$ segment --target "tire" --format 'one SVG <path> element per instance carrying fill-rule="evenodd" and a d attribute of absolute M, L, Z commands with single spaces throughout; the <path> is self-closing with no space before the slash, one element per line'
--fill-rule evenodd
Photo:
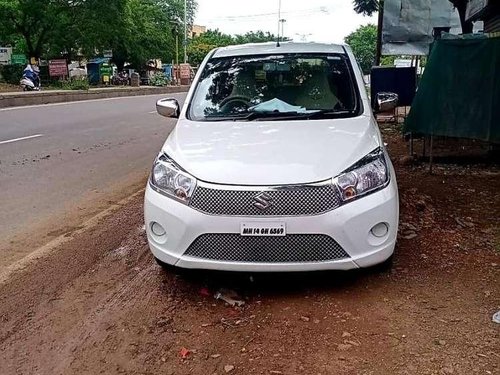
<path fill-rule="evenodd" d="M 157 264 L 161 267 L 166 270 L 170 270 L 172 267 L 172 266 L 168 264 L 163 262 L 159 259 L 155 257 L 154 258 Z"/>
<path fill-rule="evenodd" d="M 390 257 L 381 263 L 371 267 L 371 270 L 376 273 L 389 273 L 392 269 L 393 265 L 394 255 L 391 255 Z"/>
<path fill-rule="evenodd" d="M 157 264 L 161 267 L 164 272 L 176 275 L 183 275 L 188 271 L 183 269 L 166 263 L 155 257 L 154 258 Z"/>
<path fill-rule="evenodd" d="M 200 277 L 203 277 L 203 273 L 198 270 L 183 268 L 168 264 L 155 257 L 154 258 L 157 264 L 161 267 L 163 272 L 168 275 L 173 276 L 180 277 L 184 279 L 195 280 Z"/>

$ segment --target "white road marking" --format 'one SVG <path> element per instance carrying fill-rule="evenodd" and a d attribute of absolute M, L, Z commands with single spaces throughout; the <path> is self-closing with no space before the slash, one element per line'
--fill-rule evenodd
<path fill-rule="evenodd" d="M 155 111 L 151 111 L 147 113 L 149 114 L 156 114 L 157 113 L 156 109 Z"/>
<path fill-rule="evenodd" d="M 24 137 L 17 138 L 3 141 L 0 141 L 0 145 L 3 144 L 11 143 L 19 141 L 24 140 L 35 138 L 37 138 L 43 136 L 43 134 L 37 134 L 33 135 Z"/>

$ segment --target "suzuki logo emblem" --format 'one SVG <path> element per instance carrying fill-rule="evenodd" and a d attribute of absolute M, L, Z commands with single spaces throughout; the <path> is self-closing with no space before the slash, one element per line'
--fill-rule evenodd
<path fill-rule="evenodd" d="M 272 201 L 272 197 L 268 194 L 264 192 L 261 193 L 253 197 L 253 205 L 263 211 L 268 209 L 273 206 Z"/>

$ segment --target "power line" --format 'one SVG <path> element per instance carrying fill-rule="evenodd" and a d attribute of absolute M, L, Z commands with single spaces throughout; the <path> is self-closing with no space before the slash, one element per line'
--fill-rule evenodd
<path fill-rule="evenodd" d="M 211 21 L 212 20 L 230 20 L 248 18 L 274 17 L 278 15 L 278 12 L 268 12 L 270 13 L 265 13 L 245 15 L 233 16 L 213 17 L 207 20 Z M 282 10 L 281 15 L 290 15 L 294 14 L 301 15 L 309 15 L 322 13 L 327 14 L 329 13 L 328 9 L 324 7 L 317 7 L 313 8 L 298 10 L 283 12 Z"/>
<path fill-rule="evenodd" d="M 224 20 L 224 22 L 230 22 L 247 23 L 262 22 L 266 21 L 273 20 L 277 17 L 276 14 L 274 16 L 270 16 L 265 18 L 259 18 L 233 19 L 229 18 L 229 19 Z M 293 19 L 302 19 L 302 18 L 316 15 L 319 13 L 310 12 L 312 13 L 304 13 L 300 15 L 291 15 L 285 18 L 288 20 Z M 207 20 L 200 20 L 200 22 L 207 24 L 216 24 L 221 23 L 220 19 L 219 21 L 211 19 Z"/>
<path fill-rule="evenodd" d="M 271 17 L 261 18 L 257 18 L 235 19 L 227 19 L 223 22 L 236 23 L 234 22 L 245 24 L 250 23 L 274 21 L 277 14 Z M 285 18 L 288 20 L 294 20 L 312 16 L 319 14 L 312 12 L 310 13 L 304 13 L 300 15 L 292 15 Z M 211 20 L 207 20 L 199 21 L 206 24 L 210 24 L 216 26 L 222 22 L 215 20 L 209 19 Z"/>

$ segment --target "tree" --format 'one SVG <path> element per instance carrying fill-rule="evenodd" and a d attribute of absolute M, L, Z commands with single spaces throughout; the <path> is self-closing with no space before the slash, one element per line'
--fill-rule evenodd
<path fill-rule="evenodd" d="M 377 27 L 371 23 L 360 27 L 345 38 L 345 42 L 350 45 L 356 58 L 360 64 L 363 73 L 368 74 L 375 62 L 377 38 Z"/>
<path fill-rule="evenodd" d="M 0 41 L 21 48 L 31 57 L 40 58 L 64 57 L 71 61 L 77 54 L 89 58 L 106 50 L 112 50 L 114 61 L 120 69 L 127 61 L 138 67 L 142 66 L 148 59 L 157 58 L 169 61 L 174 57 L 174 39 L 171 26 L 175 22 L 179 30 L 184 30 L 184 0 L 0 0 Z M 189 28 L 193 21 L 196 8 L 196 0 L 187 0 L 187 23 Z"/>
<path fill-rule="evenodd" d="M 87 13 L 81 18 L 94 23 L 83 40 L 85 55 L 93 56 L 96 50 L 101 51 L 108 49 L 114 51 L 112 60 L 120 70 L 127 61 L 138 68 L 144 65 L 148 59 L 159 58 L 165 61 L 172 61 L 175 55 L 175 37 L 174 32 L 184 34 L 184 0 L 107 0 L 115 3 L 113 7 L 106 12 L 109 18 L 108 22 L 103 22 L 98 15 L 102 10 L 90 3 L 87 4 Z M 189 29 L 192 24 L 197 5 L 195 0 L 187 0 L 187 24 Z M 85 0 L 98 2 L 102 3 L 102 0 Z"/>
<path fill-rule="evenodd" d="M 64 13 L 67 9 L 69 1 L 57 0 L 0 0 L 0 13 L 2 16 L 0 23 L 0 36 L 11 38 L 18 36 L 22 36 L 29 56 L 37 58 L 41 57 L 47 42 L 62 29 L 68 26 Z"/>
<path fill-rule="evenodd" d="M 211 50 L 217 47 L 221 47 L 231 45 L 250 43 L 255 43 L 272 41 L 276 41 L 277 37 L 272 33 L 260 31 L 251 31 L 244 34 L 234 36 L 220 32 L 218 29 L 213 30 L 208 30 L 204 33 L 192 39 L 189 45 L 188 52 L 190 64 L 199 65 L 207 54 Z"/>
<path fill-rule="evenodd" d="M 236 35 L 234 38 L 234 42 L 237 44 L 253 43 L 257 43 L 273 41 L 277 41 L 277 37 L 273 34 L 269 32 L 257 31 L 251 31 L 241 35 Z M 287 38 L 280 37 L 281 41 L 286 41 Z"/>
<path fill-rule="evenodd" d="M 370 16 L 379 10 L 379 0 L 354 0 L 354 9 L 356 13 L 361 14 L 366 16 Z"/>
<path fill-rule="evenodd" d="M 173 55 L 173 40 L 168 16 L 156 0 L 127 0 L 125 6 L 124 13 L 115 33 L 109 35 L 109 38 L 104 38 L 106 49 L 111 49 L 113 52 L 113 61 L 117 66 L 120 71 L 126 62 L 128 62 L 137 67 L 141 67 L 148 59 L 159 58 L 169 61 Z"/>
<path fill-rule="evenodd" d="M 193 65 L 199 65 L 207 54 L 209 52 L 214 48 L 219 47 L 235 44 L 231 35 L 225 34 L 219 31 L 218 29 L 212 30 L 209 29 L 204 33 L 193 38 L 190 42 L 188 49 L 189 62 Z"/>
<path fill-rule="evenodd" d="M 383 0 L 353 0 L 354 4 L 354 9 L 356 13 L 365 15 L 366 16 L 370 16 L 379 10 L 379 7 L 383 6 Z M 468 0 L 442 0 L 443 1 L 450 1 L 457 10 L 459 14 L 461 24 L 462 32 L 465 34 L 473 32 L 473 26 L 472 22 L 465 20 L 465 16 Z"/>

